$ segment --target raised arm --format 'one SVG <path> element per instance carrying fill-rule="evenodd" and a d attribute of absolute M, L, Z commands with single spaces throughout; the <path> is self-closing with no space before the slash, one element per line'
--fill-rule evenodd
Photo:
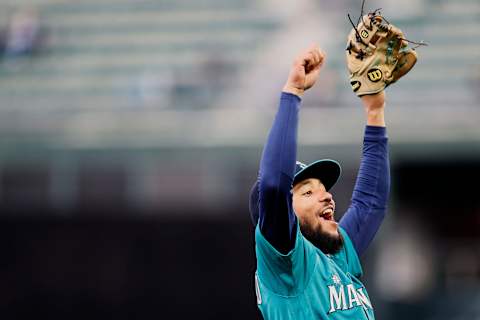
<path fill-rule="evenodd" d="M 293 248 L 296 229 L 296 217 L 293 211 L 291 189 L 294 176 L 296 160 L 298 114 L 301 100 L 300 98 L 306 90 L 313 86 L 317 79 L 325 58 L 324 53 L 316 46 L 312 46 L 297 57 L 292 66 L 286 83 L 283 90 L 278 111 L 264 148 L 260 164 L 259 179 L 259 224 L 260 230 L 266 239 L 281 253 L 287 253 Z"/>
<path fill-rule="evenodd" d="M 361 97 L 367 117 L 367 124 L 364 137 L 362 157 L 361 163 L 353 193 L 350 206 L 345 214 L 340 221 L 340 226 L 346 230 L 354 245 L 359 256 L 363 254 L 378 230 L 385 215 L 390 185 L 390 175 L 388 151 L 388 139 L 386 133 L 384 114 L 385 104 L 385 95 L 383 91 L 374 95 L 366 95 Z"/>

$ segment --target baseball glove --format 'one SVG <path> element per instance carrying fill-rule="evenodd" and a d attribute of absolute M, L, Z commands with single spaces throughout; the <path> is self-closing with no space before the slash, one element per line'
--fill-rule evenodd
<path fill-rule="evenodd" d="M 350 76 L 350 83 L 354 92 L 359 96 L 378 93 L 383 90 L 389 85 L 395 82 L 411 70 L 417 61 L 417 55 L 413 48 L 409 48 L 407 42 L 412 42 L 405 39 L 404 35 L 400 29 L 391 24 L 379 13 L 379 9 L 364 16 L 362 11 L 360 20 L 355 27 L 349 15 L 348 16 L 353 27 L 348 37 L 346 52 L 347 65 Z"/>

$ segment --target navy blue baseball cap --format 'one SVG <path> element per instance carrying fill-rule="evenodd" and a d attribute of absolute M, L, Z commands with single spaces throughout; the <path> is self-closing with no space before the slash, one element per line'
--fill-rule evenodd
<path fill-rule="evenodd" d="M 299 182 L 309 178 L 318 178 L 323 184 L 328 192 L 338 180 L 341 174 L 341 166 L 337 161 L 329 159 L 321 159 L 307 165 L 297 160 L 296 165 L 294 178 L 292 186 L 296 185 Z M 253 186 L 250 192 L 249 208 L 252 221 L 255 225 L 257 224 L 259 215 L 259 190 L 258 179 Z"/>

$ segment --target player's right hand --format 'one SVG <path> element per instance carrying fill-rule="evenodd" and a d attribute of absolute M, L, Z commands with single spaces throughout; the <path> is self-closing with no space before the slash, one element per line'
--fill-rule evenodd
<path fill-rule="evenodd" d="M 304 91 L 312 87 L 315 83 L 319 75 L 321 67 L 322 67 L 326 58 L 324 51 L 320 49 L 318 45 L 315 44 L 297 56 L 292 66 L 286 83 L 283 89 L 283 92 L 291 93 L 299 96 L 303 95 Z"/>

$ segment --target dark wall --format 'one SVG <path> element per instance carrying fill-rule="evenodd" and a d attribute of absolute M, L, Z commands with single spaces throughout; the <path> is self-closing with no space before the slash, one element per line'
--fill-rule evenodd
<path fill-rule="evenodd" d="M 0 249 L 3 253 L 0 268 L 0 315 L 2 319 L 32 319 L 32 317 L 50 319 L 261 319 L 256 309 L 253 282 L 255 264 L 252 227 L 249 220 L 236 221 L 217 219 L 195 219 L 185 217 L 177 219 L 126 218 L 121 220 L 65 219 L 58 218 L 36 219 L 3 219 L 0 223 Z"/>
<path fill-rule="evenodd" d="M 431 161 L 405 162 L 397 166 L 393 172 L 396 197 L 399 206 L 405 206 L 414 207 L 423 214 L 414 218 L 427 221 L 433 233 L 441 239 L 447 240 L 453 238 L 469 239 L 474 238 L 480 239 L 480 197 L 478 193 L 478 184 L 480 180 L 480 160 L 456 159 L 452 161 Z"/>

